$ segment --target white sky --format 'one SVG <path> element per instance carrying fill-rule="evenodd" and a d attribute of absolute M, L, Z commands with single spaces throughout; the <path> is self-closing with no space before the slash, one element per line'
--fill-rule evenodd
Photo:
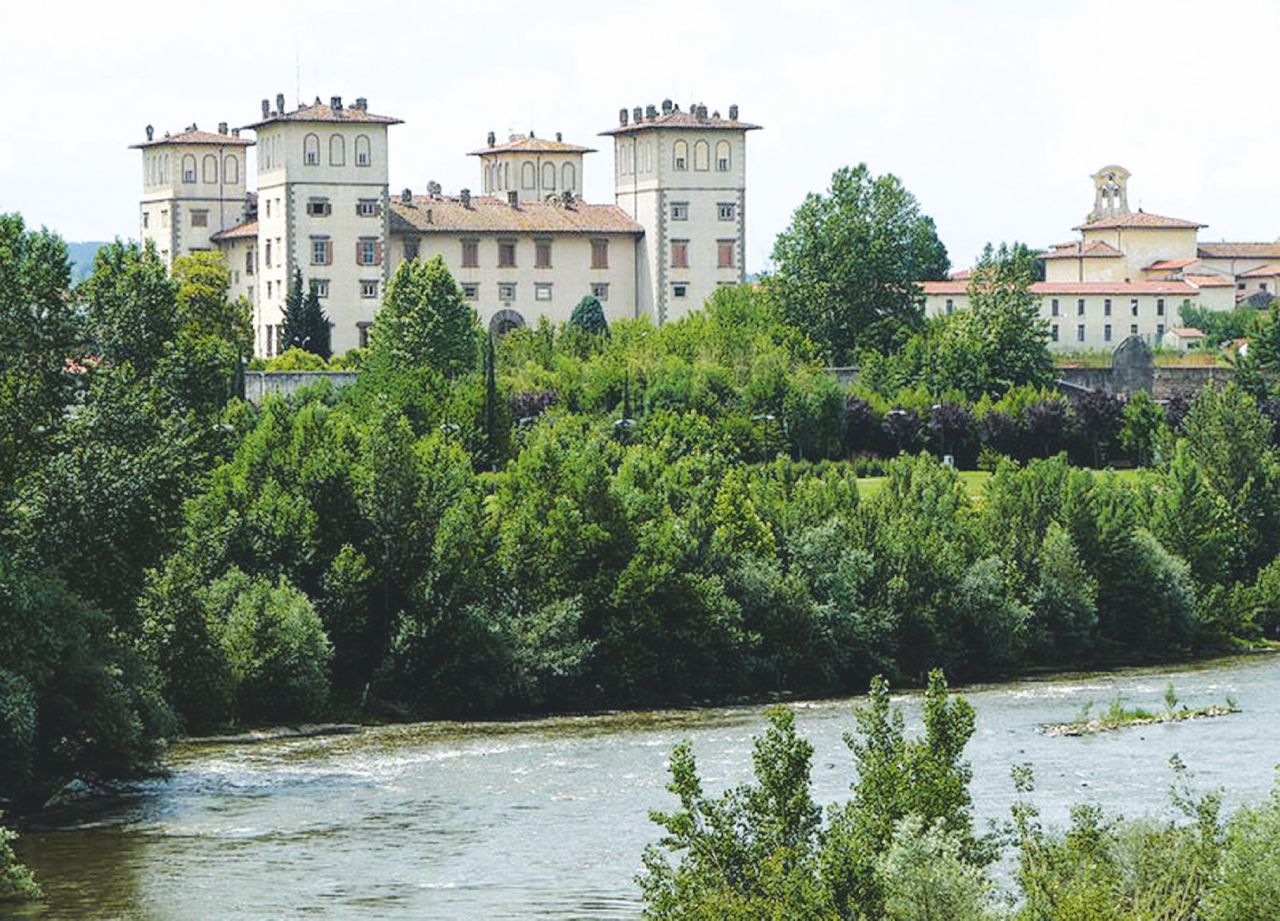
<path fill-rule="evenodd" d="M 825 2 L 531 2 L 278 2 L 44 2 L 6 4 L 0 29 L 0 88 L 7 107 L 0 139 L 0 211 L 21 211 L 30 225 L 47 225 L 70 240 L 136 236 L 140 154 L 126 149 L 150 122 L 160 132 L 254 121 L 262 98 L 368 97 L 371 110 L 406 120 L 391 130 L 391 190 L 422 190 L 434 178 L 449 192 L 479 187 L 478 163 L 463 154 L 482 145 L 487 132 L 529 131 L 600 147 L 586 162 L 587 200 L 612 201 L 612 149 L 596 132 L 614 126 L 618 110 L 672 98 L 684 108 L 697 100 L 723 112 L 736 101 L 743 119 L 764 125 L 748 142 L 748 271 L 765 268 L 774 238 L 807 192 L 824 189 L 835 167 L 866 161 L 874 173 L 895 172 L 934 219 L 956 267 L 969 265 L 985 240 L 1021 239 L 1039 246 L 1068 239 L 1093 202 L 1089 174 L 1113 161 L 1131 169 L 1130 206 L 1208 223 L 1201 239 L 1273 240 L 1280 236 L 1280 3 L 1270 0 L 1199 2 Z"/>

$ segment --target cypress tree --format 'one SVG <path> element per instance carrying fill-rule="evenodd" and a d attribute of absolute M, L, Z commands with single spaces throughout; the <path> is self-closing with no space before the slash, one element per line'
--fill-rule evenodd
<path fill-rule="evenodd" d="M 321 306 L 317 286 L 313 282 L 304 300 L 301 313 L 302 320 L 303 338 L 299 346 L 326 360 L 331 356 L 331 329 L 328 319 Z"/>
<path fill-rule="evenodd" d="M 304 329 L 303 312 L 304 305 L 303 282 L 300 270 L 295 269 L 286 297 L 283 321 L 284 330 L 283 334 L 282 351 L 295 347 L 301 347 L 306 334 Z"/>

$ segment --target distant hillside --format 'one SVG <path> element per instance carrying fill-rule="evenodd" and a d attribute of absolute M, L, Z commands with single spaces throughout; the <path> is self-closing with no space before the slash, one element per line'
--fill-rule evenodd
<path fill-rule="evenodd" d="M 67 242 L 67 247 L 72 266 L 72 283 L 78 283 L 88 276 L 92 270 L 96 251 L 108 241 L 86 241 L 84 242 Z"/>

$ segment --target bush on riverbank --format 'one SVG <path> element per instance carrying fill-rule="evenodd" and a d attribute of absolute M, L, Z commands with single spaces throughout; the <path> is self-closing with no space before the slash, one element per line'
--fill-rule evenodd
<path fill-rule="evenodd" d="M 11 844 L 19 836 L 0 824 L 0 904 L 24 901 L 33 901 L 41 898 L 42 892 L 30 871 L 18 861 Z M 0 822 L 5 814 L 0 811 Z"/>
<path fill-rule="evenodd" d="M 945 681 L 935 672 L 924 700 L 924 737 L 907 739 L 902 712 L 889 705 L 887 686 L 877 679 L 867 708 L 855 710 L 856 732 L 846 737 L 854 757 L 852 798 L 827 808 L 826 819 L 811 794 L 812 747 L 796 732 L 793 713 L 784 707 L 770 711 L 767 731 L 754 742 L 754 780 L 713 796 L 705 791 L 690 746 L 680 744 L 671 755 L 669 791 L 680 800 L 676 811 L 650 814 L 665 835 L 644 854 L 645 871 L 638 879 L 646 901 L 645 917 L 656 919 L 747 918 L 890 919 L 894 921 L 1061 921 L 1065 919 L 1203 918 L 1212 921 L 1269 917 L 1280 898 L 1280 780 L 1269 800 L 1222 819 L 1220 793 L 1194 796 L 1175 757 L 1172 802 L 1180 818 L 1127 820 L 1090 805 L 1076 806 L 1066 832 L 1046 831 L 1033 800 L 1033 778 L 1027 766 L 1013 769 L 1017 797 L 1010 820 L 997 836 L 974 836 L 968 786 L 971 775 L 962 753 L 974 731 L 974 713 L 963 698 L 948 699 Z M 1013 892 L 1001 892 L 989 872 L 1002 846 L 1014 851 Z"/>

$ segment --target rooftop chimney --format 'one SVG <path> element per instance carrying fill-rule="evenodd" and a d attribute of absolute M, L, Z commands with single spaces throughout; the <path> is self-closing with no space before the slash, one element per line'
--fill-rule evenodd
<path fill-rule="evenodd" d="M 637 124 L 641 122 L 643 117 L 643 109 L 639 106 L 635 106 L 632 113 L 633 121 Z"/>
<path fill-rule="evenodd" d="M 464 188 L 460 190 L 460 201 L 464 208 L 470 209 L 472 205 L 470 189 Z"/>
<path fill-rule="evenodd" d="M 673 102 L 669 99 L 664 99 L 661 105 L 663 115 L 671 114 L 673 107 Z"/>
<path fill-rule="evenodd" d="M 240 127 L 235 128 L 231 129 L 231 134 L 233 137 L 240 138 Z"/>
<path fill-rule="evenodd" d="M 330 106 L 332 109 L 340 111 L 342 108 L 342 98 L 338 96 L 331 97 Z"/>
<path fill-rule="evenodd" d="M 728 111 L 730 120 L 737 121 L 739 114 L 739 108 L 737 104 L 730 104 Z"/>
<path fill-rule="evenodd" d="M 358 110 L 363 112 L 367 110 L 367 99 L 364 97 L 357 97 L 354 107 Z"/>
<path fill-rule="evenodd" d="M 153 140 L 154 132 L 154 128 L 152 125 L 148 124 L 145 129 L 147 140 L 149 142 Z"/>
<path fill-rule="evenodd" d="M 651 104 L 647 106 L 645 114 L 647 119 L 652 120 L 656 118 L 658 113 L 657 107 Z"/>
<path fill-rule="evenodd" d="M 489 131 L 487 137 L 487 146 L 491 148 L 495 146 L 496 142 L 496 135 L 494 131 Z"/>
<path fill-rule="evenodd" d="M 628 112 L 626 108 L 619 109 L 619 124 L 622 126 L 626 126 L 628 123 Z"/>
<path fill-rule="evenodd" d="M 276 107 L 278 113 L 283 114 L 285 110 L 285 97 L 283 93 L 278 93 L 276 96 Z"/>
<path fill-rule="evenodd" d="M 702 119 L 707 119 L 707 107 L 700 103 L 697 107 L 697 118 Z"/>
<path fill-rule="evenodd" d="M 401 197 L 401 202 L 407 205 L 412 203 L 412 192 L 410 188 L 406 188 L 402 190 Z"/>
<path fill-rule="evenodd" d="M 555 134 L 555 140 L 558 142 L 562 142 L 562 132 L 557 131 Z"/>
<path fill-rule="evenodd" d="M 228 131 L 228 123 L 224 121 L 218 124 L 218 133 L 221 135 L 226 135 Z"/>
<path fill-rule="evenodd" d="M 264 98 L 261 102 L 262 117 L 265 119 L 270 116 L 270 101 Z"/>
<path fill-rule="evenodd" d="M 439 182 L 432 180 L 427 182 L 427 192 L 428 196 L 434 199 L 440 197 L 442 192 L 442 188 Z"/>

